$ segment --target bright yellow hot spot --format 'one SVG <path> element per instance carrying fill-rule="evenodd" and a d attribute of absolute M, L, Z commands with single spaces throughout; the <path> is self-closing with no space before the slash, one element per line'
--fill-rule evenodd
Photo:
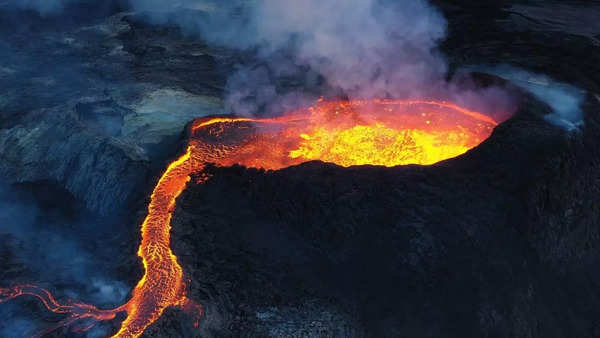
<path fill-rule="evenodd" d="M 466 134 L 458 132 L 430 132 L 413 129 L 391 129 L 382 124 L 378 123 L 372 126 L 366 125 L 360 125 L 346 129 L 330 130 L 324 127 L 318 127 L 310 134 L 301 134 L 302 140 L 298 148 L 288 153 L 291 158 L 302 158 L 306 160 L 319 160 L 335 163 L 342 166 L 347 166 L 368 164 L 388 166 L 411 164 L 431 164 L 463 154 L 469 149 L 469 138 Z"/>

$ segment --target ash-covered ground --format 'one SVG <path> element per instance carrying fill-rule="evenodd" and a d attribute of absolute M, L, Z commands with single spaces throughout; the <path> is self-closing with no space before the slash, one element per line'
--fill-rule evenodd
<path fill-rule="evenodd" d="M 150 337 L 600 337 L 600 252 L 600 46 L 599 5 L 586 1 L 433 1 L 447 23 L 437 52 L 447 68 L 444 79 L 459 86 L 482 88 L 494 83 L 509 90 L 516 111 L 483 144 L 462 156 L 431 166 L 343 168 L 317 161 L 271 173 L 241 167 L 209 169 L 214 176 L 203 185 L 190 184 L 178 201 L 173 220 L 172 247 L 190 280 L 189 296 L 205 306 L 206 313 L 197 330 L 181 310 L 169 310 L 144 333 Z M 124 303 L 143 272 L 136 254 L 140 227 L 153 186 L 166 165 L 183 151 L 185 125 L 196 117 L 231 112 L 231 107 L 249 108 L 231 104 L 232 91 L 258 73 L 239 70 L 271 68 L 284 52 L 265 60 L 257 50 L 240 50 L 189 31 L 189 26 L 148 14 L 124 2 L 52 1 L 50 8 L 32 0 L 24 7 L 11 0 L 0 3 L 0 286 L 32 282 L 50 289 L 59 299 L 75 298 L 107 308 Z M 269 88 L 269 93 L 244 93 L 244 101 L 256 109 L 265 108 L 265 99 L 300 92 L 307 98 L 347 94 L 327 72 L 308 62 L 292 72 L 270 72 L 257 88 Z M 49 314 L 36 300 L 24 298 L 0 304 L 0 337 L 26 337 L 61 320 L 61 315 Z M 107 322 L 84 334 L 64 328 L 49 335 L 57 337 L 107 336 L 119 325 Z M 195 10 L 208 13 L 215 8 L 207 6 Z"/>

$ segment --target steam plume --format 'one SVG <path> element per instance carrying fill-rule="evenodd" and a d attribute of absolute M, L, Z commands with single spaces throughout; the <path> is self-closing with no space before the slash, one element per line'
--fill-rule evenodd
<path fill-rule="evenodd" d="M 379 0 L 307 0 L 303 1 L 285 0 L 234 1 L 224 5 L 209 1 L 183 1 L 166 3 L 152 0 L 130 2 L 135 9 L 146 11 L 153 22 L 162 23 L 170 21 L 179 25 L 188 33 L 197 34 L 213 44 L 255 52 L 258 61 L 240 68 L 228 81 L 228 104 L 238 113 L 256 113 L 258 109 L 274 102 L 280 105 L 301 100 L 307 95 L 303 90 L 283 94 L 277 84 L 280 79 L 293 76 L 303 81 L 300 87 L 309 86 L 316 81 L 314 73 L 322 77 L 331 91 L 341 92 L 351 98 L 381 96 L 407 97 L 426 94 L 430 91 L 431 84 L 440 82 L 446 72 L 446 64 L 436 51 L 437 43 L 445 36 L 446 24 L 442 15 L 424 0 L 391 1 Z"/>
<path fill-rule="evenodd" d="M 489 73 L 499 76 L 528 91 L 539 100 L 546 103 L 554 112 L 546 116 L 546 120 L 555 125 L 562 127 L 567 130 L 574 130 L 583 124 L 584 115 L 581 106 L 585 96 L 585 91 L 569 84 L 559 82 L 545 75 L 533 73 L 525 70 L 505 65 L 489 68 L 476 67 L 477 70 L 484 70 Z"/>

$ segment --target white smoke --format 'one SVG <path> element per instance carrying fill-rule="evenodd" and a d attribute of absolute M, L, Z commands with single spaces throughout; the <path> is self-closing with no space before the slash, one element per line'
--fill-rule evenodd
<path fill-rule="evenodd" d="M 436 51 L 437 43 L 445 36 L 446 22 L 442 15 L 424 0 L 389 1 L 385 0 L 276 0 L 232 1 L 222 4 L 211 1 L 191 0 L 175 1 L 140 0 L 130 2 L 134 9 L 146 12 L 148 18 L 158 23 L 170 22 L 181 26 L 185 32 L 199 35 L 212 44 L 254 51 L 260 61 L 240 68 L 228 81 L 228 103 L 237 112 L 253 113 L 263 105 L 274 102 L 284 106 L 303 99 L 304 93 L 299 92 L 283 95 L 277 91 L 276 79 L 292 75 L 309 83 L 320 75 L 331 88 L 352 98 L 379 96 L 406 97 L 427 94 L 434 83 L 441 83 L 446 71 L 446 64 Z"/>
<path fill-rule="evenodd" d="M 307 65 L 325 77 L 331 85 L 341 88 L 348 94 L 356 93 L 376 95 L 414 88 L 433 76 L 437 76 L 445 70 L 445 65 L 431 52 L 445 33 L 445 22 L 440 14 L 421 0 L 403 1 L 401 5 L 386 4 L 375 0 L 352 0 L 348 1 L 318 0 L 295 1 L 263 0 L 258 2 L 250 18 L 250 26 L 254 31 L 248 43 L 254 46 L 262 46 L 262 52 L 268 54 L 286 47 L 295 41 L 296 52 L 294 61 L 298 64 Z"/>
<path fill-rule="evenodd" d="M 554 112 L 545 116 L 546 120 L 551 123 L 562 127 L 569 131 L 574 130 L 583 125 L 584 114 L 581 108 L 581 104 L 585 97 L 585 91 L 571 85 L 557 81 L 545 75 L 535 73 L 505 65 L 492 68 L 485 68 L 486 72 L 497 75 L 526 90 L 539 100 L 547 104 Z"/>

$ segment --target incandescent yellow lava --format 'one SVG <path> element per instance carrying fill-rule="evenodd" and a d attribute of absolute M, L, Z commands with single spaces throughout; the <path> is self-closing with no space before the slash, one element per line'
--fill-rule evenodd
<path fill-rule="evenodd" d="M 323 127 L 319 127 L 310 134 L 301 134 L 302 141 L 297 149 L 290 151 L 290 157 L 308 160 L 318 160 L 335 163 L 342 166 L 362 165 L 366 164 L 388 166 L 393 166 L 409 164 L 419 164 L 426 165 L 435 163 L 445 159 L 455 157 L 464 153 L 471 148 L 468 135 L 461 132 L 449 132 L 439 133 L 422 131 L 417 129 L 399 130 L 393 129 L 380 124 L 369 126 L 361 125 L 341 130 L 329 130 Z"/>

